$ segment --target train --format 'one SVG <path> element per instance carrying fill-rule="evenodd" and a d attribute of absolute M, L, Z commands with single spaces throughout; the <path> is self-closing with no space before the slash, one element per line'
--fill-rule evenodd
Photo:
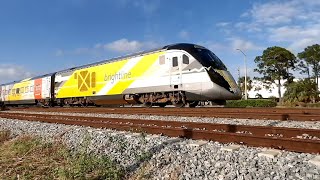
<path fill-rule="evenodd" d="M 120 57 L 109 59 L 94 63 L 55 72 L 35 77 L 0 85 L 0 102 L 2 106 L 32 105 L 39 104 L 46 106 L 82 106 L 95 105 L 99 106 L 108 105 L 139 104 L 145 107 L 173 105 L 176 107 L 182 107 L 186 106 L 193 107 L 197 106 L 201 102 L 211 102 L 217 104 L 225 104 L 226 100 L 241 99 L 241 92 L 234 79 L 222 61 L 210 50 L 200 45 L 185 43 L 177 43 L 146 51 L 136 53 Z"/>

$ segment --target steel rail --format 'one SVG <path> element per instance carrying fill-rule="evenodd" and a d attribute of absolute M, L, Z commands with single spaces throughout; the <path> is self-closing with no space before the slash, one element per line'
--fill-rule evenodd
<path fill-rule="evenodd" d="M 229 118 L 256 119 L 260 119 L 267 120 L 265 119 L 280 120 L 308 121 L 320 121 L 320 110 L 314 109 L 307 109 L 303 110 L 299 109 L 285 109 L 285 110 L 277 108 L 265 109 L 257 108 L 259 109 L 251 108 L 195 108 L 186 110 L 186 108 L 177 109 L 169 108 L 49 108 L 45 111 L 58 112 L 71 112 L 82 113 L 86 112 L 88 113 L 129 114 L 152 115 L 165 115 L 176 116 L 199 117 L 206 117 Z M 31 110 L 39 111 L 43 111 L 43 108 L 32 108 L 28 109 L 20 109 L 20 111 L 33 111 Z"/>
<path fill-rule="evenodd" d="M 142 120 L 106 118 L 89 117 L 69 116 L 65 116 L 30 114 L 0 113 L 0 117 L 14 119 L 33 121 L 37 121 L 53 123 L 60 123 L 70 125 L 76 125 L 89 126 L 97 128 L 110 128 L 118 130 L 123 130 L 137 132 L 144 132 L 154 134 L 163 134 L 168 136 L 189 138 L 194 139 L 200 139 L 218 141 L 224 143 L 228 143 L 233 142 L 258 147 L 262 146 L 299 152 L 316 153 L 320 153 L 320 140 L 313 140 L 301 139 L 294 137 L 303 133 L 307 133 L 313 136 L 320 137 L 320 130 L 307 129 L 287 128 L 256 126 L 233 125 L 225 124 L 197 123 L 189 122 L 166 121 L 146 120 Z M 276 135 L 276 136 L 266 136 L 269 133 Z M 245 133 L 237 133 L 240 131 L 245 131 Z"/>
<path fill-rule="evenodd" d="M 123 124 L 125 123 L 130 124 L 160 126 L 181 127 L 195 129 L 213 131 L 227 132 L 234 133 L 249 133 L 258 136 L 266 136 L 266 135 L 270 136 L 274 135 L 275 136 L 280 136 L 290 138 L 294 138 L 298 136 L 302 136 L 304 134 L 308 134 L 308 135 L 320 138 L 320 130 L 315 129 L 293 128 L 282 127 L 262 126 L 238 125 L 229 124 L 207 123 L 192 122 L 178 121 L 152 120 L 133 119 L 113 118 L 94 117 L 90 117 L 63 115 L 34 114 L 12 113 L 6 114 L 0 114 L 0 117 L 9 118 L 20 116 L 24 117 L 51 118 L 53 119 L 57 117 L 61 117 L 67 120 L 96 121 L 106 122 L 107 121 L 115 123 Z"/>

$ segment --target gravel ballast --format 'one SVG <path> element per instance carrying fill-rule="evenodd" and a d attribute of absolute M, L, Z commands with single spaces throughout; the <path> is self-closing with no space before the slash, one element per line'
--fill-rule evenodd
<path fill-rule="evenodd" d="M 239 150 L 231 152 L 221 150 L 222 147 L 228 146 L 228 144 L 222 144 L 215 142 L 209 142 L 202 146 L 196 147 L 188 145 L 195 141 L 191 140 L 170 138 L 164 136 L 156 137 L 149 139 L 143 134 L 136 136 L 125 136 L 132 133 L 126 132 L 120 133 L 116 131 L 105 129 L 96 129 L 88 127 L 72 126 L 66 125 L 45 123 L 6 119 L 0 118 L 0 130 L 10 130 L 13 135 L 27 134 L 40 136 L 48 140 L 62 140 L 71 148 L 76 150 L 84 146 L 88 146 L 88 151 L 105 155 L 110 157 L 121 165 L 131 174 L 133 178 L 138 176 L 147 179 L 280 179 L 320 179 L 320 167 L 310 163 L 309 160 L 315 157 L 315 154 L 299 153 L 284 151 L 279 155 L 274 158 L 259 157 L 258 154 L 265 149 L 262 148 L 252 148 L 241 145 Z M 150 120 L 153 116 L 148 116 Z"/>

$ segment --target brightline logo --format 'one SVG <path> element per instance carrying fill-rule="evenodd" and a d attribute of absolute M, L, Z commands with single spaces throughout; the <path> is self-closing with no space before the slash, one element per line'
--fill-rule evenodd
<path fill-rule="evenodd" d="M 119 73 L 111 74 L 105 74 L 104 81 L 111 81 L 112 85 L 115 81 L 122 79 L 130 79 L 131 77 L 131 72 L 123 73 L 125 72 L 117 72 Z"/>

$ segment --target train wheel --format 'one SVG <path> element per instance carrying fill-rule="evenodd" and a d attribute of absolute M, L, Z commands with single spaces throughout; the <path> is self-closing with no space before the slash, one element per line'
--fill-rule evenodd
<path fill-rule="evenodd" d="M 174 105 L 176 107 L 181 108 L 185 106 L 186 104 L 186 100 L 184 94 L 183 95 L 180 91 L 180 93 L 178 93 L 174 95 L 174 99 L 171 101 L 172 105 Z"/>
<path fill-rule="evenodd" d="M 175 107 L 180 108 L 184 107 L 185 105 L 186 104 L 181 101 L 177 102 L 174 102 L 172 103 Z"/>
<path fill-rule="evenodd" d="M 148 108 L 152 107 L 152 103 L 150 102 L 144 102 L 143 105 L 143 107 L 147 107 Z"/>
<path fill-rule="evenodd" d="M 163 108 L 168 104 L 164 103 L 159 103 L 159 105 L 158 106 L 162 108 Z"/>
<path fill-rule="evenodd" d="M 6 110 L 5 104 L 4 103 L 0 103 L 0 110 L 2 111 Z"/>
<path fill-rule="evenodd" d="M 191 108 L 195 108 L 199 103 L 199 101 L 191 101 L 193 102 L 189 102 L 189 107 Z"/>

